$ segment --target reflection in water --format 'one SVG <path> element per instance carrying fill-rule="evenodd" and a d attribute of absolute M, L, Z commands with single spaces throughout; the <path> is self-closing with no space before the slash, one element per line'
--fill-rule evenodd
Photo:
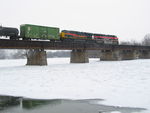
<path fill-rule="evenodd" d="M 4 97 L 0 97 L 0 108 L 4 108 L 0 110 L 0 113 L 109 113 L 113 111 L 118 111 L 122 113 L 131 113 L 136 112 L 138 113 L 142 111 L 147 109 L 140 108 L 136 108 L 122 107 L 112 106 L 100 105 L 94 104 L 96 100 L 97 101 L 102 101 L 98 99 L 90 100 L 77 100 L 79 101 L 71 100 L 65 100 L 57 99 L 49 100 L 45 100 L 27 99 L 23 99 L 25 98 L 19 99 L 19 97 L 10 97 L 2 96 Z M 20 105 L 19 103 L 20 100 Z"/>
<path fill-rule="evenodd" d="M 31 109 L 32 107 L 32 109 L 36 107 L 41 107 L 39 106 L 43 107 L 41 106 L 46 105 L 48 104 L 52 106 L 54 106 L 58 104 L 61 104 L 61 100 L 54 99 L 52 100 L 47 100 L 33 99 L 23 99 L 22 102 L 22 107 L 27 109 Z"/>
<path fill-rule="evenodd" d="M 9 106 L 17 105 L 21 104 L 20 103 L 19 97 L 5 96 L 0 96 L 0 110 L 1 110 Z"/>

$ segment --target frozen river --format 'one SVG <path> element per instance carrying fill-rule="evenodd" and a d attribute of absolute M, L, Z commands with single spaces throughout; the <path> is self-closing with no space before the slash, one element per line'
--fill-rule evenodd
<path fill-rule="evenodd" d="M 39 99 L 76 99 L 74 100 L 83 99 L 104 99 L 104 101 L 96 101 L 96 104 L 100 104 L 113 106 L 128 107 L 133 107 L 144 108 L 149 109 L 141 113 L 150 113 L 150 95 L 150 69 L 149 71 L 150 64 L 150 60 L 141 60 L 119 61 L 99 61 L 99 59 L 90 59 L 90 63 L 82 64 L 70 64 L 69 58 L 52 58 L 48 60 L 48 66 L 25 66 L 27 60 L 0 60 L 0 94 L 18 96 Z"/>

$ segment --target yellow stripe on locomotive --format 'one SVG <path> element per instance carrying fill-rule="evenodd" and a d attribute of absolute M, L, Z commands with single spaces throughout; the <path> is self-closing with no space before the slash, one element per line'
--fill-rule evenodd
<path fill-rule="evenodd" d="M 79 37 L 74 36 L 69 33 L 63 32 L 63 30 L 60 34 L 60 38 L 63 39 L 79 39 Z"/>
<path fill-rule="evenodd" d="M 60 38 L 63 39 L 67 38 L 65 37 L 65 33 L 63 32 L 60 33 Z"/>

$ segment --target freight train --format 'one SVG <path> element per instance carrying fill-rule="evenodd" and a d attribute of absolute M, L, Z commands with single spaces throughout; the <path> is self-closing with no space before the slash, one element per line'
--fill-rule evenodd
<path fill-rule="evenodd" d="M 118 44 L 118 40 L 117 36 L 113 35 L 109 35 L 103 34 L 93 33 L 83 32 L 67 30 L 62 30 L 60 33 L 60 29 L 55 27 L 39 26 L 37 25 L 25 24 L 20 26 L 20 36 L 19 34 L 19 30 L 16 28 L 4 27 L 0 26 L 0 36 L 9 37 L 13 40 L 20 40 L 18 39 L 22 38 L 22 40 L 30 40 L 35 39 L 55 41 L 73 41 L 77 43 L 78 42 L 93 42 L 101 44 L 113 44 L 117 45 Z"/>

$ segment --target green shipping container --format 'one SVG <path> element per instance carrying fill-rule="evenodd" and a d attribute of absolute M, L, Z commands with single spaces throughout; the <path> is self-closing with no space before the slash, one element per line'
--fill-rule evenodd
<path fill-rule="evenodd" d="M 60 39 L 59 32 L 59 28 L 53 27 L 42 26 L 27 24 L 23 24 L 25 25 L 21 25 L 20 28 L 20 36 L 23 38 L 39 39 L 54 40 L 58 40 Z"/>

